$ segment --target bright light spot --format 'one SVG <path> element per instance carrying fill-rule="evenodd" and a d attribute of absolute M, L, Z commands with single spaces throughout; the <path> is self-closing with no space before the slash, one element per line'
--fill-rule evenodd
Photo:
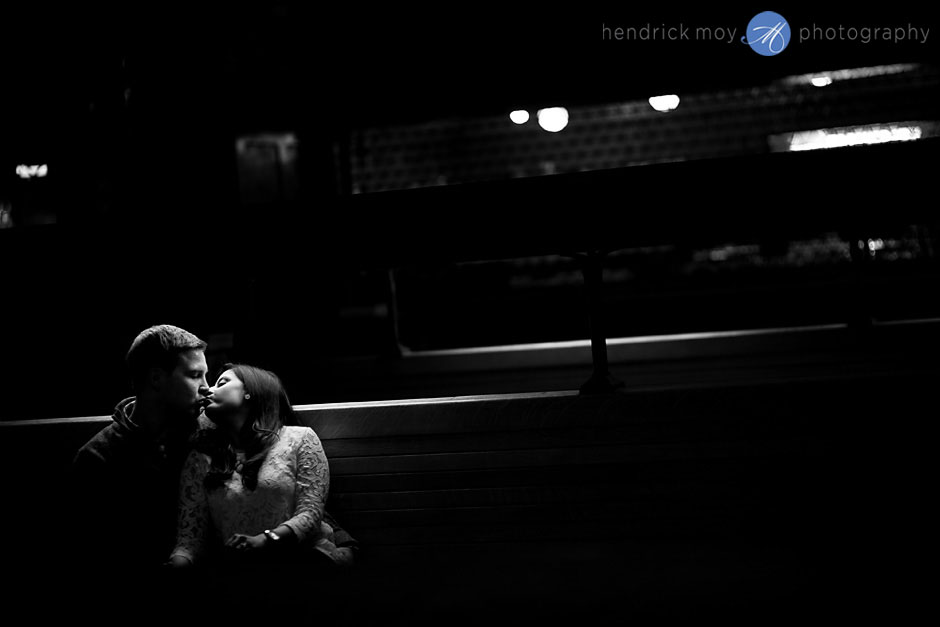
<path fill-rule="evenodd" d="M 46 177 L 48 172 L 48 166 L 44 164 L 42 165 L 33 165 L 29 166 L 25 165 L 17 165 L 15 172 L 19 177 L 25 179 Z"/>
<path fill-rule="evenodd" d="M 919 139 L 923 136 L 921 126 L 877 125 L 862 127 L 852 127 L 837 129 L 825 129 L 803 132 L 793 133 L 789 140 L 789 151 L 801 151 L 861 145 L 867 145 L 900 141 L 910 141 Z"/>
<path fill-rule="evenodd" d="M 869 250 L 873 253 L 878 250 L 884 249 L 884 243 L 882 239 L 874 239 L 876 240 L 869 239 L 868 244 Z"/>
<path fill-rule="evenodd" d="M 666 95 L 662 96 L 658 96 L 649 98 L 650 105 L 656 110 L 662 112 L 672 111 L 678 107 L 680 99 L 677 95 Z"/>
<path fill-rule="evenodd" d="M 562 107 L 554 107 L 550 108 L 542 109 L 537 112 L 538 124 L 545 130 L 551 132 L 558 132 L 562 130 L 567 126 L 569 119 L 568 111 Z"/>
<path fill-rule="evenodd" d="M 820 87 L 824 87 L 832 84 L 832 78 L 828 76 L 822 76 L 816 77 L 811 78 L 811 82 L 813 86 Z"/>
<path fill-rule="evenodd" d="M 713 261 L 724 261 L 728 259 L 728 252 L 725 250 L 715 250 L 709 252 L 709 258 Z"/>
<path fill-rule="evenodd" d="M 917 70 L 920 66 L 916 64 L 895 64 L 887 65 L 837 70 L 820 73 L 796 75 L 784 78 L 780 82 L 788 85 L 811 84 L 819 87 L 831 84 L 832 81 L 861 79 L 904 73 Z M 831 81 L 822 85 L 818 84 L 817 81 L 826 77 Z"/>
<path fill-rule="evenodd" d="M 515 110 L 510 113 L 510 117 L 511 121 L 515 123 L 520 125 L 525 123 L 529 120 L 530 116 L 527 110 Z"/>

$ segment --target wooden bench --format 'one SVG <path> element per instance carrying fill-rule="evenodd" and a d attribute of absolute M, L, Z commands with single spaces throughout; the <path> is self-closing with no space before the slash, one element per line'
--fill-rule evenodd
<path fill-rule="evenodd" d="M 714 604 L 718 608 L 797 595 L 797 587 L 812 573 L 788 551 L 809 533 L 795 522 L 820 495 L 813 493 L 812 477 L 820 478 L 833 425 L 813 425 L 820 413 L 843 401 L 835 388 L 815 411 L 799 415 L 798 386 L 782 385 L 751 389 L 684 390 L 594 397 L 558 393 L 325 406 L 301 408 L 300 417 L 323 437 L 333 472 L 331 510 L 365 545 L 362 566 L 372 590 L 380 593 L 382 608 L 394 607 L 409 620 L 432 617 L 458 607 L 483 621 L 498 616 L 532 620 L 606 616 L 612 619 L 625 611 L 655 615 Z M 801 389 L 803 401 L 820 390 Z"/>
<path fill-rule="evenodd" d="M 307 406 L 298 407 L 301 420 L 319 433 L 331 462 L 332 483 L 329 509 L 362 544 L 360 563 L 345 593 L 332 599 L 366 622 L 436 623 L 446 611 L 468 620 L 508 621 L 617 620 L 626 616 L 721 617 L 772 608 L 795 615 L 816 603 L 835 603 L 831 579 L 850 576 L 854 545 L 887 521 L 886 515 L 860 516 L 870 499 L 897 507 L 902 488 L 880 493 L 873 480 L 906 477 L 912 490 L 909 460 L 890 445 L 912 434 L 907 415 L 895 416 L 895 425 L 907 424 L 907 431 L 883 432 L 884 417 L 925 386 L 918 378 L 881 376 L 875 379 L 849 377 L 775 384 L 662 390 L 591 397 L 567 392 Z M 31 443 L 42 442 L 48 463 L 33 469 L 29 486 L 13 481 L 13 498 L 26 518 L 41 514 L 43 493 L 34 490 L 65 470 L 73 453 L 107 418 L 1 423 L 4 460 L 15 464 L 35 453 Z M 891 473 L 869 473 L 871 447 L 893 464 Z"/>

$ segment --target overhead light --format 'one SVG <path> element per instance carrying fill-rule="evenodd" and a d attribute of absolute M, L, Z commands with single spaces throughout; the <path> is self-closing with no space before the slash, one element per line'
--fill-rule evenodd
<path fill-rule="evenodd" d="M 768 136 L 768 143 L 771 152 L 783 152 L 820 149 L 904 141 L 912 141 L 940 137 L 940 122 L 929 120 L 907 120 L 897 122 L 822 129 L 776 134 Z"/>
<path fill-rule="evenodd" d="M 525 124 L 529 120 L 530 116 L 527 110 L 515 110 L 510 113 L 510 117 L 511 121 L 518 125 Z"/>
<path fill-rule="evenodd" d="M 674 110 L 678 107 L 680 100 L 679 96 L 672 94 L 674 95 L 667 95 L 652 97 L 649 98 L 650 105 L 656 110 L 662 112 L 666 112 Z"/>
<path fill-rule="evenodd" d="M 921 67 L 917 64 L 892 64 L 886 65 L 827 71 L 786 77 L 778 81 L 786 85 L 800 85 L 811 84 L 818 87 L 826 86 L 835 81 L 862 79 L 897 74 L 914 71 Z M 822 80 L 828 78 L 828 83 Z"/>
<path fill-rule="evenodd" d="M 48 167 L 45 163 L 41 165 L 17 165 L 15 172 L 19 177 L 25 179 L 46 177 L 48 173 Z"/>
<path fill-rule="evenodd" d="M 922 138 L 922 128 L 917 125 L 908 125 L 888 124 L 815 130 L 793 133 L 788 138 L 788 151 L 802 151 L 903 141 L 912 141 Z"/>
<path fill-rule="evenodd" d="M 549 132 L 558 132 L 562 130 L 567 126 L 569 119 L 569 115 L 567 109 L 560 107 L 552 107 L 539 110 L 537 114 L 539 125 L 545 130 Z"/>

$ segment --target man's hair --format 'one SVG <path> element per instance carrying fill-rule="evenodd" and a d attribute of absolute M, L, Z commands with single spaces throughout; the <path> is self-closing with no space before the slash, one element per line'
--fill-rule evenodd
<path fill-rule="evenodd" d="M 134 340 L 126 356 L 126 360 L 130 373 L 135 388 L 145 381 L 151 369 L 157 367 L 169 372 L 175 368 L 180 354 L 190 350 L 205 350 L 208 344 L 193 334 L 178 327 L 170 325 L 155 325 L 141 332 Z"/>

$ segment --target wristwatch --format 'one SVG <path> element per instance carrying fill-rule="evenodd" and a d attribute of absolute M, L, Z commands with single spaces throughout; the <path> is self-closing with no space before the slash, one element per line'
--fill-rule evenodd
<path fill-rule="evenodd" d="M 281 539 L 279 535 L 275 532 L 269 529 L 264 529 L 263 533 L 270 541 L 276 542 Z"/>

